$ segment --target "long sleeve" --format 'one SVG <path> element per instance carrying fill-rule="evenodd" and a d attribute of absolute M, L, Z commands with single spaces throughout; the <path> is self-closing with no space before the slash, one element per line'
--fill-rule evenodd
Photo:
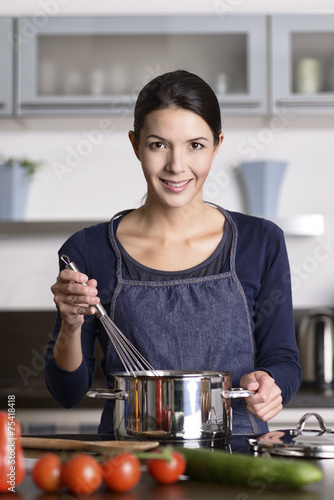
<path fill-rule="evenodd" d="M 88 331 L 86 324 L 83 328 L 82 333 L 82 340 L 83 360 L 80 366 L 74 371 L 67 371 L 63 369 L 58 365 L 53 356 L 53 350 L 60 328 L 61 318 L 58 312 L 53 337 L 49 343 L 46 355 L 46 360 L 44 372 L 47 386 L 51 394 L 59 404 L 67 408 L 71 408 L 79 403 L 91 386 L 95 371 L 95 360 L 94 356 L 95 342 L 95 334 L 94 330 Z"/>
<path fill-rule="evenodd" d="M 237 271 L 246 293 L 253 327 L 256 355 L 256 369 L 268 371 L 282 391 L 283 405 L 286 405 L 300 387 L 302 375 L 296 341 L 293 312 L 289 263 L 283 234 L 282 230 L 270 221 L 244 216 L 238 214 L 237 219 L 239 226 L 240 239 L 238 243 L 237 264 Z"/>
<path fill-rule="evenodd" d="M 91 386 L 94 378 L 95 370 L 95 344 L 97 337 L 104 353 L 106 351 L 107 338 L 96 316 L 87 316 L 82 327 L 81 340 L 82 344 L 83 360 L 80 366 L 74 371 L 66 371 L 57 364 L 53 356 L 53 349 L 61 327 L 61 317 L 58 311 L 52 339 L 49 341 L 45 359 L 44 375 L 47 386 L 54 399 L 61 405 L 67 408 L 73 407 L 79 403 Z M 69 256 L 70 260 L 76 263 L 81 272 L 98 281 L 98 292 L 104 307 L 110 306 L 110 298 L 113 290 L 115 279 L 115 258 L 109 242 L 107 223 L 103 223 L 78 232 L 69 238 L 59 250 L 59 266 L 62 270 L 65 264 L 61 261 L 60 257 L 63 253 Z"/>

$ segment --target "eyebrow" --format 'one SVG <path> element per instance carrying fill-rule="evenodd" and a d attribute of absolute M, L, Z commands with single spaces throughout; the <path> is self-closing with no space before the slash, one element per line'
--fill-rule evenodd
<path fill-rule="evenodd" d="M 157 135 L 153 134 L 151 134 L 147 136 L 146 139 L 153 138 L 154 138 L 158 139 L 162 141 L 166 141 L 166 139 Z M 195 137 L 197 138 L 190 139 L 186 142 L 195 142 L 201 140 L 209 141 L 208 140 L 208 139 L 204 137 Z"/>

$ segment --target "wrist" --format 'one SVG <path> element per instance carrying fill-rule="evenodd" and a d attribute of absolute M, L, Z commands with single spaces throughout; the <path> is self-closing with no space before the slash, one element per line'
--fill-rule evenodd
<path fill-rule="evenodd" d="M 73 325 L 64 321 L 63 320 L 59 334 L 60 335 L 72 338 L 78 337 L 82 338 L 81 337 L 82 324 L 77 325 Z"/>

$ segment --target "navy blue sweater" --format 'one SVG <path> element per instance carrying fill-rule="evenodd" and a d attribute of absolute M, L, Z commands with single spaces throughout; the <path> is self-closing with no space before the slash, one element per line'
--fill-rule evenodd
<path fill-rule="evenodd" d="M 236 272 L 246 294 L 251 320 L 256 349 L 256 369 L 268 371 L 282 391 L 283 405 L 288 403 L 300 386 L 301 382 L 301 370 L 295 336 L 291 292 L 290 273 L 283 231 L 270 221 L 234 212 L 229 212 L 238 227 L 238 240 L 236 254 Z M 53 397 L 63 406 L 69 408 L 78 404 L 92 385 L 95 371 L 95 342 L 97 338 L 105 354 L 108 338 L 96 317 L 86 317 L 82 330 L 82 339 L 83 361 L 75 371 L 69 372 L 59 367 L 53 357 L 53 347 L 60 329 L 61 318 L 58 312 L 53 337 L 49 344 L 46 355 L 45 376 L 47 385 Z M 70 256 L 82 272 L 97 280 L 99 296 L 104 307 L 108 310 L 115 285 L 115 273 L 116 257 L 110 242 L 110 224 L 106 222 L 85 229 L 76 233 L 67 240 L 59 251 L 59 256 L 64 253 Z M 105 373 L 105 359 L 102 358 L 102 368 Z M 60 268 L 65 267 L 60 260 Z"/>

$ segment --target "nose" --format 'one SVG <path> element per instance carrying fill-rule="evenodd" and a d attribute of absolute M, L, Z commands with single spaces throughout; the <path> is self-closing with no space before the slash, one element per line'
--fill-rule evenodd
<path fill-rule="evenodd" d="M 174 149 L 170 149 L 167 159 L 165 170 L 170 173 L 177 174 L 181 173 L 185 171 L 185 165 L 183 156 L 181 151 L 177 148 L 172 148 Z"/>

